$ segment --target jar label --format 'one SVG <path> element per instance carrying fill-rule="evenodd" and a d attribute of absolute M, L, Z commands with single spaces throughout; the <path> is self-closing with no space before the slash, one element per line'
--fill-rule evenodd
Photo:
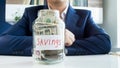
<path fill-rule="evenodd" d="M 59 35 L 41 35 L 37 36 L 37 34 L 34 38 L 34 43 L 36 51 L 37 50 L 52 50 L 63 49 L 64 47 L 64 37 L 62 37 Z"/>

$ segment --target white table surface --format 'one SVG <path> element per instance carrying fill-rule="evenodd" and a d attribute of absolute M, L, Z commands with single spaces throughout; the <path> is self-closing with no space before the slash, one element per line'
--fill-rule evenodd
<path fill-rule="evenodd" d="M 33 58 L 32 57 L 28 57 L 14 56 L 0 56 L 0 68 L 120 68 L 120 56 L 106 55 L 90 55 L 86 56 L 66 56 L 64 61 L 60 63 L 56 64 L 48 65 L 41 64 L 37 64 L 33 62 Z"/>

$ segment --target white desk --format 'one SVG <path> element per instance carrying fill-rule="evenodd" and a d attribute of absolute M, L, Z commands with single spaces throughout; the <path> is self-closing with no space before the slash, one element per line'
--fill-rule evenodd
<path fill-rule="evenodd" d="M 104 55 L 94 55 L 90 56 L 67 56 L 63 62 L 61 63 L 50 65 L 37 64 L 33 63 L 33 59 L 32 57 L 28 57 L 12 56 L 0 56 L 0 68 L 120 68 L 120 56 Z"/>

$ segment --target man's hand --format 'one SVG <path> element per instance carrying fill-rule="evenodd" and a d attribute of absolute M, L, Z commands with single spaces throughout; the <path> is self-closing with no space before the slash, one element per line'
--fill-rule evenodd
<path fill-rule="evenodd" d="M 71 46 L 75 40 L 75 37 L 73 33 L 67 29 L 65 29 L 65 46 Z"/>

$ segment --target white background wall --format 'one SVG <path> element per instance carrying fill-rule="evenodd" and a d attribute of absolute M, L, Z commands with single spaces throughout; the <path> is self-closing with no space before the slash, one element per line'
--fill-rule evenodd
<path fill-rule="evenodd" d="M 99 26 L 102 26 L 107 32 L 110 36 L 111 38 L 112 44 L 112 48 L 116 48 L 117 46 L 117 0 L 103 0 L 103 24 Z"/>
<path fill-rule="evenodd" d="M 118 36 L 118 46 L 120 49 L 120 0 L 117 0 L 117 22 L 118 22 L 117 24 L 118 30 L 117 29 L 118 34 L 117 32 Z"/>

